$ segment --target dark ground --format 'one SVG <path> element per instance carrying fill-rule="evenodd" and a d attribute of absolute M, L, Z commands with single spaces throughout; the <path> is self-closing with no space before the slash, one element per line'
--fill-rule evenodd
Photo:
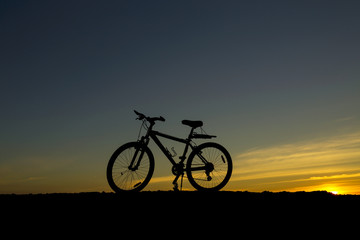
<path fill-rule="evenodd" d="M 290 232 L 298 236 L 307 236 L 308 231 L 313 238 L 315 233 L 322 237 L 332 231 L 338 232 L 343 225 L 348 228 L 345 232 L 351 233 L 350 229 L 356 230 L 357 221 L 360 211 L 360 195 L 335 195 L 325 192 L 299 192 L 293 193 L 283 192 L 277 193 L 265 192 L 261 193 L 241 192 L 211 192 L 207 193 L 197 192 L 145 192 L 120 194 L 110 193 L 78 193 L 74 194 L 66 193 L 15 195 L 0 195 L 2 227 L 3 233 L 10 229 L 12 234 L 26 232 L 26 236 L 31 237 L 28 233 L 37 234 L 43 232 L 54 232 L 54 236 L 66 236 L 77 234 L 88 236 L 96 235 L 115 236 L 112 234 L 137 236 L 143 234 L 147 236 L 168 237 L 191 235 L 188 230 L 202 238 L 211 237 L 215 234 L 244 234 L 249 234 L 253 237 L 269 234 L 277 238 Z"/>
<path fill-rule="evenodd" d="M 217 192 L 200 192 L 194 191 L 190 192 L 156 191 L 154 192 L 144 191 L 136 193 L 122 193 L 118 194 L 112 193 L 87 192 L 83 193 L 63 193 L 41 194 L 28 194 L 22 195 L 10 194 L 0 195 L 0 202 L 2 206 L 12 207 L 26 211 L 46 211 L 50 207 L 54 210 L 62 210 L 66 211 L 71 209 L 79 211 L 88 209 L 109 210 L 117 211 L 122 210 L 141 211 L 154 213 L 171 211 L 175 214 L 188 210 L 203 212 L 217 211 L 222 212 L 227 212 L 247 210 L 252 207 L 254 211 L 271 211 L 276 208 L 279 211 L 310 209 L 314 208 L 325 211 L 327 207 L 340 208 L 344 208 L 352 206 L 360 206 L 360 195 L 336 195 L 324 191 L 312 192 L 297 192 L 293 193 L 285 192 L 274 193 L 270 192 L 255 193 L 249 192 L 229 192 L 225 191 Z"/>

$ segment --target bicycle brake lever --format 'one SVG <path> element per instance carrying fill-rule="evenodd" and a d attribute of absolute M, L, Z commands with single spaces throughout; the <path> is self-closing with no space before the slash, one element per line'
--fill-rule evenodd
<path fill-rule="evenodd" d="M 145 117 L 145 115 L 136 111 L 135 109 L 134 111 L 136 115 L 137 113 L 138 117 L 138 118 L 135 119 L 137 120 L 143 120 Z"/>

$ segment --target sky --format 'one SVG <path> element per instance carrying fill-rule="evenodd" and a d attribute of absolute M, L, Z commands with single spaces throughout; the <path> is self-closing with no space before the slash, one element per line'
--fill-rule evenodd
<path fill-rule="evenodd" d="M 164 116 L 166 122 L 155 125 L 156 130 L 180 137 L 187 137 L 189 128 L 181 124 L 182 119 L 203 120 L 205 132 L 218 136 L 215 141 L 227 148 L 234 162 L 233 176 L 224 190 L 249 191 L 308 191 L 323 190 L 345 194 L 360 194 L 360 14 L 360 2 L 349 0 L 268 1 L 264 0 L 238 1 L 157 1 L 21 1 L 3 0 L 0 4 L 0 104 L 1 108 L 0 129 L 0 193 L 31 193 L 111 191 L 106 181 L 106 165 L 113 151 L 124 143 L 136 140 L 141 123 L 135 120 L 134 109 L 150 116 Z M 155 156 L 155 171 L 152 180 L 144 190 L 172 190 L 171 165 L 154 144 L 149 144 Z M 179 154 L 183 146 L 168 141 L 163 142 L 169 149 L 174 146 Z M 184 188 L 194 190 L 187 182 Z"/>

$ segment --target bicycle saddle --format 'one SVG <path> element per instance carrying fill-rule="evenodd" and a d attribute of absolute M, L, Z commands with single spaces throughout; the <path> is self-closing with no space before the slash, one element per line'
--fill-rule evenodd
<path fill-rule="evenodd" d="M 182 123 L 183 124 L 189 126 L 193 128 L 195 128 L 203 126 L 203 122 L 201 121 L 184 120 L 183 120 Z"/>

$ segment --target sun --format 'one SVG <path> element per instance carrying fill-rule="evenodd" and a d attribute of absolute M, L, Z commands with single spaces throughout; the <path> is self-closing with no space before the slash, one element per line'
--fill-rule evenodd
<path fill-rule="evenodd" d="M 339 187 L 335 185 L 326 185 L 324 186 L 324 190 L 325 190 L 330 193 L 334 195 L 336 195 L 340 194 L 341 190 L 340 188 L 339 190 Z"/>
<path fill-rule="evenodd" d="M 343 189 L 342 189 L 338 186 L 334 184 L 324 184 L 324 185 L 313 187 L 314 191 L 318 190 L 323 191 L 327 191 L 327 192 L 332 194 L 334 195 L 343 194 Z"/>

